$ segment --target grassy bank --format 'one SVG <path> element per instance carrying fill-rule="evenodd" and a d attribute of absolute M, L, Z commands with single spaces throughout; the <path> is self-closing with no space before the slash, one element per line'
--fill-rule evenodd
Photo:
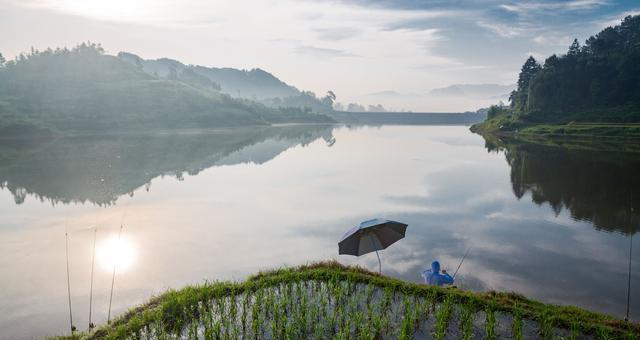
<path fill-rule="evenodd" d="M 169 291 L 122 315 L 109 325 L 102 326 L 92 333 L 77 334 L 67 339 L 156 339 L 185 338 L 189 339 L 248 338 L 254 339 L 271 338 L 285 339 L 308 338 L 366 339 L 395 338 L 405 339 L 426 337 L 467 339 L 509 337 L 520 339 L 533 336 L 544 339 L 589 337 L 601 339 L 639 339 L 640 325 L 574 307 L 549 305 L 527 299 L 517 294 L 501 293 L 473 293 L 451 288 L 440 288 L 412 283 L 379 275 L 360 268 L 343 266 L 335 262 L 327 262 L 293 268 L 281 269 L 258 274 L 241 283 L 223 282 L 209 283 Z"/>
<path fill-rule="evenodd" d="M 542 138 L 579 139 L 623 139 L 640 140 L 640 123 L 617 123 L 595 122 L 577 122 L 544 124 L 530 123 L 519 120 L 510 115 L 501 115 L 471 126 L 471 131 L 483 134 L 491 134 L 499 136 L 520 136 L 531 139 Z"/>

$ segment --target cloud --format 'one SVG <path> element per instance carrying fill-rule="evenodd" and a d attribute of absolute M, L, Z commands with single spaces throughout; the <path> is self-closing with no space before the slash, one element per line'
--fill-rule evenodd
<path fill-rule="evenodd" d="M 607 27 L 619 25 L 624 18 L 628 16 L 631 16 L 640 15 L 640 10 L 632 10 L 630 11 L 625 11 L 612 16 L 610 16 L 602 20 L 598 20 L 593 23 L 597 26 L 597 27 L 602 29 Z"/>
<path fill-rule="evenodd" d="M 551 33 L 545 33 L 536 36 L 531 40 L 537 44 L 551 46 L 557 46 L 568 47 L 575 38 L 569 35 L 559 35 Z"/>
<path fill-rule="evenodd" d="M 472 0 L 304 0 L 222 0 L 210 1 L 188 0 L 22 0 L 0 0 L 0 30 L 15 33 L 15 39 L 3 41 L 2 52 L 10 57 L 29 49 L 72 45 L 87 40 L 100 42 L 110 51 L 127 50 L 148 58 L 171 57 L 188 63 L 208 66 L 267 69 L 295 87 L 320 93 L 331 87 L 344 98 L 392 87 L 403 93 L 419 93 L 425 89 L 456 83 L 477 83 L 489 79 L 496 82 L 510 82 L 518 74 L 524 52 L 533 51 L 547 55 L 564 52 L 573 37 L 585 38 L 598 31 L 594 23 L 616 20 L 638 7 L 633 4 L 620 4 L 599 0 L 574 0 L 553 2 L 549 0 L 488 0 L 480 2 Z M 452 104 L 437 104 L 433 101 L 416 99 L 410 107 L 416 111 L 452 111 L 467 110 L 485 103 L 459 102 Z"/>
<path fill-rule="evenodd" d="M 415 11 L 415 15 L 391 22 L 384 27 L 384 30 L 392 31 L 397 30 L 406 30 L 417 31 L 428 30 L 436 28 L 444 23 L 444 21 L 458 20 L 472 18 L 481 15 L 480 11 L 474 9 L 456 10 L 452 10 L 443 10 Z"/>
<path fill-rule="evenodd" d="M 483 21 L 478 21 L 477 24 L 480 27 L 488 30 L 504 38 L 513 38 L 519 36 L 521 36 L 527 32 L 527 29 L 520 27 L 503 24 L 497 23 L 491 23 Z"/>
<path fill-rule="evenodd" d="M 358 55 L 347 52 L 343 50 L 336 49 L 330 48 L 324 48 L 307 45 L 301 45 L 294 49 L 296 53 L 308 55 L 316 57 L 324 58 L 341 57 L 359 57 Z"/>
<path fill-rule="evenodd" d="M 332 41 L 349 39 L 361 33 L 359 29 L 351 27 L 336 27 L 332 28 L 320 28 L 314 29 L 317 35 L 318 39 Z"/>
<path fill-rule="evenodd" d="M 544 54 L 536 52 L 530 51 L 525 53 L 525 57 L 529 58 L 527 57 L 531 56 L 533 57 L 539 62 L 544 61 L 546 58 Z"/>
<path fill-rule="evenodd" d="M 535 12 L 562 11 L 576 11 L 591 10 L 598 7 L 609 4 L 609 1 L 601 0 L 572 0 L 574 1 L 558 2 L 523 2 L 512 4 L 502 4 L 497 7 L 505 11 L 522 15 L 529 15 Z"/>
<path fill-rule="evenodd" d="M 570 1 L 566 3 L 562 4 L 565 9 L 572 10 L 580 10 L 591 9 L 605 5 L 609 5 L 609 1 L 601 0 L 573 0 L 575 1 Z"/>

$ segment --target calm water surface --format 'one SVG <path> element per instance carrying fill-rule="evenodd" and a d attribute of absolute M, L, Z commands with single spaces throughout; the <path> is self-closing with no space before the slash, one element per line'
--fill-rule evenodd
<path fill-rule="evenodd" d="M 436 258 L 453 272 L 465 250 L 472 248 L 459 274 L 458 286 L 475 290 L 515 291 L 550 303 L 577 305 L 622 317 L 625 313 L 631 236 L 638 228 L 637 214 L 628 212 L 640 201 L 640 158 L 635 153 L 574 151 L 520 144 L 492 144 L 462 126 L 305 127 L 299 126 L 247 130 L 169 133 L 132 137 L 73 138 L 28 145 L 20 143 L 0 144 L 0 338 L 27 338 L 67 333 L 69 323 L 65 263 L 65 227 L 68 231 L 71 290 L 74 324 L 84 330 L 88 322 L 90 275 L 94 233 L 97 239 L 93 319 L 97 324 L 106 322 L 112 271 L 116 262 L 113 310 L 116 315 L 166 289 L 209 280 L 240 280 L 258 270 L 330 259 L 377 269 L 376 254 L 354 257 L 337 255 L 337 244 L 343 232 L 361 221 L 378 216 L 408 223 L 407 237 L 381 253 L 384 274 L 419 282 L 419 273 Z M 631 318 L 640 320 L 640 245 L 636 241 L 632 265 Z M 120 225 L 124 225 L 120 244 L 117 240 Z"/>

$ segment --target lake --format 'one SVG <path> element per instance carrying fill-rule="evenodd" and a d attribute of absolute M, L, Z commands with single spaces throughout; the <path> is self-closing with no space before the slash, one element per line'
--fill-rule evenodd
<path fill-rule="evenodd" d="M 71 297 L 74 324 L 81 330 L 87 329 L 94 236 L 96 241 L 92 318 L 96 324 L 106 323 L 114 263 L 116 268 L 112 312 L 115 316 L 165 290 L 215 280 L 241 280 L 256 271 L 332 259 L 377 270 L 378 262 L 375 253 L 359 257 L 339 256 L 337 243 L 345 231 L 364 220 L 380 217 L 408 223 L 407 237 L 380 253 L 383 274 L 418 282 L 422 271 L 436 258 L 453 273 L 465 252 L 470 249 L 457 277 L 457 286 L 478 291 L 514 291 L 545 302 L 576 305 L 624 318 L 626 310 L 630 244 L 634 246 L 631 268 L 631 319 L 639 320 L 640 245 L 631 237 L 638 229 L 638 204 L 640 200 L 640 152 L 573 150 L 518 142 L 488 141 L 462 126 L 326 126 L 317 125 L 206 131 L 159 132 L 135 136 L 76 137 L 29 143 L 3 141 L 0 150 L 0 337 L 8 339 L 68 334 L 69 324 L 65 246 L 67 230 Z"/>

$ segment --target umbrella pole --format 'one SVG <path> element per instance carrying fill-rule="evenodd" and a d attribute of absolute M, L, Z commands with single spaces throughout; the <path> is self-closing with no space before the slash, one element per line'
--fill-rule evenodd
<path fill-rule="evenodd" d="M 376 249 L 376 254 L 378 258 L 379 264 L 379 272 L 381 275 L 381 262 L 378 251 Z"/>

